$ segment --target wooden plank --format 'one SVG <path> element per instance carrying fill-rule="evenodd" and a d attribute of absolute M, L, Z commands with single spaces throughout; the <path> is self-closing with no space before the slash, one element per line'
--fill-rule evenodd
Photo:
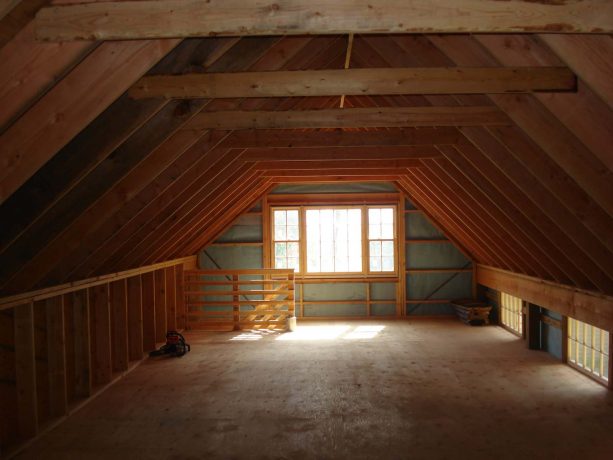
<path fill-rule="evenodd" d="M 477 279 L 479 284 L 513 295 L 548 309 L 593 325 L 608 331 L 613 330 L 613 297 L 591 291 L 584 290 L 536 278 L 510 272 L 479 264 L 477 268 Z"/>
<path fill-rule="evenodd" d="M 90 318 L 91 355 L 92 371 L 92 380 L 94 385 L 102 385 L 110 382 L 112 378 L 111 343 L 111 318 L 109 300 L 109 284 L 105 284 L 89 288 Z"/>
<path fill-rule="evenodd" d="M 12 9 L 4 9 L 4 14 L 0 14 L 0 48 L 4 46 L 12 40 L 27 24 L 31 23 L 40 8 L 49 4 L 51 0 L 19 0 Z M 3 0 L 4 2 L 13 3 L 15 0 Z"/>
<path fill-rule="evenodd" d="M 196 260 L 197 256 L 189 256 L 180 258 L 115 273 L 111 273 L 99 276 L 60 285 L 50 287 L 6 297 L 0 298 L 0 309 L 12 308 L 25 302 L 41 300 L 58 295 L 80 290 L 90 287 L 96 286 L 117 280 L 131 277 L 140 274 L 147 273 L 181 263 L 192 263 Z"/>
<path fill-rule="evenodd" d="M 154 272 L 155 297 L 154 296 L 155 310 L 155 343 L 165 343 L 166 339 L 167 326 L 166 305 L 166 283 L 165 270 L 161 269 Z"/>
<path fill-rule="evenodd" d="M 363 169 L 368 171 L 362 171 L 362 174 L 366 174 L 370 171 L 385 168 L 402 168 L 419 167 L 423 165 L 419 159 L 386 159 L 382 158 L 378 159 L 352 160 L 338 160 L 334 158 L 329 158 L 328 160 L 296 161 L 285 161 L 281 160 L 257 162 L 255 165 L 256 170 L 271 172 L 283 172 L 295 170 L 313 170 L 323 174 L 326 170 L 341 169 Z"/>
<path fill-rule="evenodd" d="M 60 417 L 67 413 L 67 405 L 68 401 L 67 388 L 65 338 L 64 310 L 63 309 L 62 296 L 56 296 L 45 301 L 47 325 L 47 363 L 49 378 L 49 413 L 52 418 Z"/>
<path fill-rule="evenodd" d="M 393 176 L 405 174 L 408 168 L 388 168 L 384 167 L 374 168 L 369 170 L 345 168 L 334 168 L 322 170 L 305 169 L 289 170 L 272 170 L 262 171 L 262 175 L 266 177 L 313 177 L 324 178 L 332 176 L 343 176 L 347 177 L 354 176 L 367 176 L 371 174 L 375 176 L 381 176 L 386 175 Z M 418 168 L 423 166 L 420 160 L 412 160 L 416 162 L 410 168 Z"/>
<path fill-rule="evenodd" d="M 122 372 L 128 369 L 129 358 L 128 345 L 128 321 L 127 298 L 127 289 L 126 280 L 115 281 L 109 284 L 110 288 L 111 329 L 111 348 L 112 356 L 111 356 L 113 372 Z"/>
<path fill-rule="evenodd" d="M 21 0 L 1 0 L 0 3 L 0 20 L 4 18 L 7 14 L 21 2 Z"/>
<path fill-rule="evenodd" d="M 168 330 L 177 330 L 177 319 L 176 296 L 175 266 L 172 266 L 165 269 L 165 282 L 166 288 L 165 292 L 166 296 L 166 313 L 167 318 L 166 321 Z"/>
<path fill-rule="evenodd" d="M 458 130 L 453 127 L 447 127 L 433 128 L 425 127 L 423 128 L 390 128 L 383 130 L 355 131 L 356 130 L 312 131 L 273 130 L 242 130 L 235 132 L 227 142 L 227 147 L 238 148 L 251 148 L 256 147 L 271 148 L 320 147 L 353 147 L 376 146 L 404 146 L 456 144 L 459 140 Z"/>
<path fill-rule="evenodd" d="M 546 91 L 570 91 L 576 87 L 575 75 L 566 67 L 485 67 L 481 68 L 463 67 L 441 67 L 437 68 L 378 68 L 264 72 L 206 73 L 178 75 L 152 75 L 141 78 L 128 92 L 132 98 L 162 97 L 167 98 L 230 98 L 253 97 L 277 97 L 361 95 L 426 94 L 471 94 Z M 338 109 L 323 115 L 324 120 L 345 110 Z M 412 112 L 405 112 L 405 117 Z"/>
<path fill-rule="evenodd" d="M 510 121 L 504 113 L 493 107 L 458 107 L 390 107 L 334 109 L 291 111 L 235 111 L 203 112 L 195 117 L 194 124 L 200 129 L 262 129 L 315 128 L 374 127 L 465 126 L 477 125 L 484 126 L 500 126 L 509 125 Z"/>
<path fill-rule="evenodd" d="M 186 310 L 185 301 L 185 295 L 184 268 L 184 264 L 180 264 L 175 266 L 176 283 L 176 296 L 177 326 L 176 326 L 179 331 L 186 328 L 186 319 L 185 314 Z"/>
<path fill-rule="evenodd" d="M 61 148 L 128 88 L 139 77 L 177 44 L 177 40 L 123 42 L 105 43 L 97 48 L 60 82 L 56 85 L 31 109 L 0 136 L 0 163 L 3 172 L 0 178 L 0 203 L 3 202 Z"/>
<path fill-rule="evenodd" d="M 34 342 L 34 319 L 33 302 L 22 305 L 16 306 L 14 310 L 15 344 L 16 379 L 18 408 L 16 417 L 19 428 L 19 433 L 22 438 L 26 439 L 36 436 L 38 429 L 38 410 L 36 380 L 35 347 Z"/>
<path fill-rule="evenodd" d="M 144 38 L 225 35 L 258 35 L 384 33 L 550 32 L 587 32 L 612 33 L 613 29 L 610 19 L 613 15 L 611 4 L 605 0 L 587 0 L 580 2 L 527 2 L 512 0 L 507 2 L 475 0 L 415 0 L 408 3 L 400 0 L 338 0 L 333 3 L 318 1 L 290 0 L 264 7 L 256 1 L 231 0 L 203 2 L 192 0 L 178 2 L 165 0 L 161 1 L 136 1 L 95 3 L 42 9 L 36 17 L 37 37 L 46 40 L 140 39 Z"/>
<path fill-rule="evenodd" d="M 59 43 L 43 43 L 35 40 L 33 26 L 29 25 L 22 30 L 5 46 L 0 48 L 0 60 L 3 70 L 0 74 L 0 105 L 3 109 L 0 113 L 0 132 L 2 132 L 69 71 L 86 55 L 96 46 L 92 43 L 79 42 Z"/>
<path fill-rule="evenodd" d="M 143 301 L 141 276 L 135 276 L 127 279 L 127 297 L 128 313 L 128 334 L 129 360 L 133 361 L 142 359 L 143 355 Z"/>
<path fill-rule="evenodd" d="M 89 298 L 87 289 L 82 289 L 68 294 L 72 298 L 73 318 L 74 324 L 73 331 L 74 349 L 75 397 L 80 398 L 87 398 L 92 394 L 92 390 L 93 376 L 92 377 L 90 314 Z"/>
<path fill-rule="evenodd" d="M 38 301 L 34 303 L 34 342 L 36 362 L 36 383 L 37 399 L 39 428 L 51 421 L 50 385 L 49 378 L 47 329 L 46 301 Z"/>
<path fill-rule="evenodd" d="M 143 351 L 148 352 L 154 350 L 156 347 L 155 316 L 155 291 L 154 272 L 149 272 L 141 275 L 142 289 L 143 326 Z"/>
<path fill-rule="evenodd" d="M 323 160 L 332 158 L 339 160 L 398 159 L 417 159 L 441 157 L 440 152 L 433 146 L 391 146 L 371 146 L 365 147 L 361 146 L 347 147 L 306 147 L 272 148 L 259 147 L 247 149 L 240 157 L 246 161 L 308 161 Z"/>
<path fill-rule="evenodd" d="M 613 107 L 613 82 L 610 77 L 613 73 L 613 65 L 610 58 L 613 48 L 613 38 L 609 35 L 596 35 L 592 36 L 548 34 L 539 36 L 559 57 L 607 103 L 609 107 Z"/>

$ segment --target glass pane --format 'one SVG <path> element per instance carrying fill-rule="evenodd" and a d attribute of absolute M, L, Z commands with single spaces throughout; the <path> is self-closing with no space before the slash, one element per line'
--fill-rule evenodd
<path fill-rule="evenodd" d="M 569 318 L 568 320 L 568 324 L 569 334 L 571 338 L 576 339 L 576 323 L 573 319 Z"/>
<path fill-rule="evenodd" d="M 594 355 L 594 365 L 593 372 L 598 375 L 602 375 L 601 368 L 601 355 L 599 352 L 595 352 Z"/>
<path fill-rule="evenodd" d="M 369 225 L 369 239 L 377 239 L 381 237 L 381 229 L 380 225 L 371 225 L 373 224 Z"/>
<path fill-rule="evenodd" d="M 379 241 L 372 241 L 370 242 L 369 243 L 369 252 L 371 257 L 374 256 L 380 256 L 381 254 L 381 242 Z"/>
<path fill-rule="evenodd" d="M 353 257 L 360 258 L 361 258 L 362 252 L 362 245 L 360 240 L 356 240 L 350 239 L 348 242 L 348 247 L 349 255 Z"/>
<path fill-rule="evenodd" d="M 286 227 L 284 226 L 275 226 L 275 234 L 274 236 L 275 240 L 285 240 L 286 238 Z"/>
<path fill-rule="evenodd" d="M 351 240 L 362 240 L 361 227 L 361 209 L 350 209 L 348 212 L 348 238 Z"/>
<path fill-rule="evenodd" d="M 569 340 L 568 343 L 568 356 L 570 361 L 575 361 L 576 357 L 575 356 L 575 349 L 574 342 L 571 340 Z"/>
<path fill-rule="evenodd" d="M 388 239 L 393 239 L 394 235 L 393 229 L 393 225 L 391 224 L 383 224 L 381 228 L 381 238 Z"/>
<path fill-rule="evenodd" d="M 299 227 L 297 226 L 287 226 L 287 240 L 296 241 L 299 239 Z"/>
<path fill-rule="evenodd" d="M 374 272 L 378 272 L 381 271 L 381 261 L 380 257 L 370 257 L 370 271 Z"/>
<path fill-rule="evenodd" d="M 320 210 L 320 238 L 323 240 L 329 240 L 329 241 L 333 240 L 333 232 L 334 228 L 333 221 L 333 210 L 328 209 L 326 210 Z"/>
<path fill-rule="evenodd" d="M 351 272 L 361 272 L 362 270 L 362 260 L 360 256 L 360 258 L 354 257 L 350 257 L 348 261 L 348 271 Z"/>
<path fill-rule="evenodd" d="M 287 268 L 286 262 L 286 258 L 275 258 L 275 268 L 281 269 L 282 268 Z"/>
<path fill-rule="evenodd" d="M 604 332 L 603 335 L 603 340 L 602 351 L 606 354 L 608 355 L 609 353 L 609 345 L 610 333 L 606 332 Z"/>
<path fill-rule="evenodd" d="M 584 342 L 587 346 L 591 347 L 592 345 L 592 339 L 593 327 L 589 325 L 586 324 L 584 327 L 584 335 L 585 339 Z"/>
<path fill-rule="evenodd" d="M 299 248 L 299 243 L 287 243 L 287 256 L 290 257 L 294 258 L 298 258 Z"/>
<path fill-rule="evenodd" d="M 322 246 L 321 263 L 321 271 L 324 272 L 333 272 L 334 270 L 334 260 L 331 249 L 330 247 L 326 252 Z"/>
<path fill-rule="evenodd" d="M 591 371 L 592 367 L 592 355 L 593 351 L 591 348 L 587 347 L 585 349 L 586 353 L 585 364 L 585 368 Z"/>
<path fill-rule="evenodd" d="M 383 241 L 382 244 L 382 255 L 385 256 L 393 256 L 394 254 L 394 245 L 393 241 Z"/>
<path fill-rule="evenodd" d="M 291 210 L 287 211 L 287 225 L 299 226 L 298 225 L 298 210 Z"/>
<path fill-rule="evenodd" d="M 275 243 L 275 257 L 285 257 L 287 253 L 286 252 L 286 244 L 284 243 Z"/>
<path fill-rule="evenodd" d="M 338 272 L 347 272 L 348 270 L 348 258 L 346 257 L 337 257 L 335 260 L 335 271 Z"/>
<path fill-rule="evenodd" d="M 385 224 L 393 224 L 394 219 L 393 218 L 393 209 L 391 208 L 385 208 L 381 210 L 381 222 Z"/>
<path fill-rule="evenodd" d="M 382 260 L 382 271 L 393 271 L 394 269 L 394 261 L 393 257 L 383 257 Z"/>
<path fill-rule="evenodd" d="M 381 221 L 381 213 L 380 209 L 376 208 L 370 208 L 368 211 L 369 224 L 372 225 L 376 225 L 380 223 Z"/>
<path fill-rule="evenodd" d="M 601 330 L 597 328 L 594 328 L 593 335 L 593 348 L 598 351 L 602 350 L 601 349 L 600 347 L 601 345 Z"/>
<path fill-rule="evenodd" d="M 603 363 L 603 377 L 608 380 L 609 376 L 609 358 L 608 356 L 604 356 Z"/>
<path fill-rule="evenodd" d="M 300 270 L 299 269 L 298 258 L 293 258 L 291 257 L 287 259 L 287 264 L 288 268 L 292 268 L 296 271 Z"/>
<path fill-rule="evenodd" d="M 577 347 L 577 364 L 582 365 L 584 364 L 584 358 L 583 354 L 584 352 L 584 348 L 582 344 L 578 344 Z"/>
<path fill-rule="evenodd" d="M 275 226 L 282 226 L 286 224 L 286 211 L 280 210 L 275 210 L 274 213 L 274 222 Z"/>
<path fill-rule="evenodd" d="M 583 323 L 579 322 L 577 322 L 577 341 L 581 343 L 583 343 Z"/>

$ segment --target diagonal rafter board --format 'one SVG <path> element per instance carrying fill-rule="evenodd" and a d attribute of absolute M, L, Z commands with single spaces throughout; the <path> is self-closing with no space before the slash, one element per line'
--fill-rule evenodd
<path fill-rule="evenodd" d="M 557 265 L 574 284 L 581 285 L 589 284 L 593 288 L 588 279 L 578 269 L 571 258 L 551 242 L 549 236 L 533 221 L 529 219 L 515 203 L 509 199 L 510 190 L 501 187 L 502 181 L 497 178 L 502 176 L 493 176 L 491 172 L 477 169 L 475 165 L 468 161 L 456 147 L 438 147 L 449 162 L 469 180 L 472 185 L 478 189 L 515 224 L 512 228 L 518 231 L 516 235 L 522 235 L 526 242 L 530 241 L 538 250 L 535 254 L 547 260 L 551 260 L 552 267 Z M 463 147 L 475 149 L 474 146 Z"/>
<path fill-rule="evenodd" d="M 274 3 L 234 0 L 212 0 L 205 2 L 198 0 L 163 0 L 114 2 L 45 8 L 37 16 L 38 37 L 46 40 L 99 39 L 105 40 L 222 35 L 270 35 L 356 33 L 378 33 L 541 32 L 613 32 L 613 6 L 606 0 L 570 0 L 562 2 L 541 2 L 481 0 L 415 0 L 408 2 L 401 0 L 338 0 L 334 2 L 307 0 L 290 0 Z"/>
<path fill-rule="evenodd" d="M 501 203 L 494 202 L 491 197 L 476 186 L 462 171 L 446 160 L 437 160 L 426 163 L 430 171 L 437 172 L 448 185 L 457 184 L 465 194 L 475 202 L 475 208 L 480 210 L 490 217 L 489 222 L 494 225 L 495 232 L 504 237 L 506 241 L 517 246 L 529 263 L 530 267 L 538 271 L 540 277 L 545 278 L 547 274 L 553 279 L 569 282 L 569 278 L 562 272 L 537 243 L 526 237 L 525 229 L 508 216 L 501 208 Z"/>
<path fill-rule="evenodd" d="M 285 97 L 310 96 L 422 94 L 471 94 L 546 91 L 573 91 L 576 86 L 576 77 L 567 67 L 425 67 L 421 68 L 366 68 L 264 72 L 248 72 L 172 75 L 154 75 L 141 78 L 129 91 L 130 96 L 136 98 L 156 97 L 179 98 Z"/>
<path fill-rule="evenodd" d="M 60 82 L 56 85 L 33 107 L 8 129 L 0 138 L 0 164 L 2 172 L 0 179 L 0 204 L 30 177 L 63 146 L 117 98 L 135 81 L 178 44 L 179 40 L 160 40 L 156 41 L 115 42 L 102 44 L 88 56 Z"/>
<path fill-rule="evenodd" d="M 0 49 L 0 104 L 0 134 L 70 70 L 94 48 L 97 44 L 84 42 L 52 43 L 37 42 L 33 35 L 33 25 L 28 25 L 17 34 L 13 39 Z"/>
<path fill-rule="evenodd" d="M 472 224 L 476 229 L 483 230 L 481 240 L 484 244 L 489 246 L 496 254 L 505 255 L 505 259 L 515 270 L 531 268 L 512 246 L 503 228 L 480 212 L 478 202 L 452 181 L 447 181 L 446 178 L 442 178 L 440 172 L 429 162 L 424 169 L 417 171 L 410 171 L 413 177 L 429 187 L 432 192 L 443 198 L 445 202 L 454 205 L 461 221 L 467 225 Z"/>
<path fill-rule="evenodd" d="M 507 266 L 513 268 L 513 264 L 503 258 L 501 253 L 495 249 L 494 236 L 489 234 L 485 229 L 478 225 L 469 226 L 465 223 L 470 220 L 474 220 L 473 210 L 469 209 L 465 209 L 457 205 L 454 200 L 449 200 L 448 196 L 441 191 L 432 181 L 415 171 L 409 171 L 405 177 L 408 183 L 412 183 L 414 187 L 418 187 L 421 192 L 431 198 L 431 202 L 437 203 L 441 213 L 454 222 L 466 228 L 466 234 L 471 236 L 472 240 L 487 252 L 493 255 L 494 259 Z"/>
<path fill-rule="evenodd" d="M 586 80 L 599 72 L 605 72 L 607 78 L 599 77 L 613 87 L 610 76 L 613 72 L 613 65 L 609 62 L 613 52 L 613 39 L 609 37 L 594 37 L 573 35 L 568 42 L 582 43 L 585 38 L 605 38 L 610 43 L 609 58 L 598 60 L 600 67 L 590 66 L 586 75 L 584 62 L 574 67 L 573 71 L 579 75 L 576 92 L 535 93 L 535 97 L 590 149 L 609 169 L 613 170 L 613 157 L 610 153 L 610 147 L 613 143 L 612 105 L 591 89 Z M 536 35 L 483 35 L 475 36 L 476 40 L 483 46 L 505 66 L 532 66 L 536 65 L 549 66 L 568 65 L 565 61 L 553 51 L 545 43 L 550 36 L 544 36 L 540 40 Z M 601 41 L 597 40 L 593 49 L 586 49 L 583 55 L 600 58 L 598 45 Z M 566 45 L 562 51 L 568 50 Z M 587 61 L 588 64 L 594 61 Z"/>
<path fill-rule="evenodd" d="M 520 128 L 559 165 L 563 168 L 570 177 L 578 183 L 593 200 L 613 217 L 613 189 L 610 185 L 613 181 L 613 171 L 609 170 L 563 123 L 532 95 L 510 95 L 493 94 L 489 96 L 516 124 Z M 455 35 L 457 36 L 429 36 L 428 38 L 459 65 L 499 65 L 498 61 L 472 37 Z"/>
<path fill-rule="evenodd" d="M 481 264 L 477 264 L 477 283 L 518 296 L 527 301 L 562 314 L 591 324 L 609 331 L 613 330 L 613 297 L 572 287 L 498 269 Z"/>
<path fill-rule="evenodd" d="M 194 123 L 201 129 L 249 129 L 328 128 L 363 127 L 462 126 L 501 126 L 512 124 L 503 112 L 493 107 L 457 107 L 388 107 L 356 108 L 292 111 L 235 111 L 203 112 L 196 116 Z"/>
<path fill-rule="evenodd" d="M 52 0 L 0 0 L 0 48 L 4 46 L 8 43 L 29 23 L 33 21 L 35 15 L 41 8 L 50 4 Z M 55 3 L 61 3 L 61 0 Z"/>
<path fill-rule="evenodd" d="M 609 35 L 596 35 L 592 36 L 574 35 L 565 36 L 553 34 L 551 35 L 540 35 L 541 39 L 583 80 L 607 103 L 609 107 L 613 108 L 613 80 L 611 76 L 613 72 L 613 65 L 611 58 L 613 51 L 613 38 Z"/>

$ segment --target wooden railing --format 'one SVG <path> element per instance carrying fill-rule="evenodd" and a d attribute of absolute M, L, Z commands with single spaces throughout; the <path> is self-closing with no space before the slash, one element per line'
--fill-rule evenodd
<path fill-rule="evenodd" d="M 193 330 L 228 330 L 251 329 L 288 330 L 288 318 L 293 317 L 295 312 L 294 287 L 294 271 L 274 269 L 251 269 L 247 270 L 188 270 L 184 272 L 185 298 L 187 309 L 187 328 Z"/>

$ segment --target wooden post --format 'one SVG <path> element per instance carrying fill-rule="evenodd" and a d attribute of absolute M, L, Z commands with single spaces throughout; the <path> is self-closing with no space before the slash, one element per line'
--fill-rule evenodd
<path fill-rule="evenodd" d="M 104 284 L 89 288 L 89 292 L 91 319 L 90 326 L 91 348 L 93 383 L 96 385 L 105 384 L 111 381 L 112 377 L 111 346 L 111 323 L 109 299 L 109 284 Z"/>
<path fill-rule="evenodd" d="M 527 345 L 529 349 L 537 350 L 541 349 L 540 317 L 540 307 L 531 303 L 526 302 L 526 324 L 524 329 L 526 333 Z"/>
<path fill-rule="evenodd" d="M 561 360 L 564 364 L 568 362 L 568 317 L 564 315 L 562 316 L 561 325 L 562 344 L 561 355 Z"/>
<path fill-rule="evenodd" d="M 143 356 L 143 320 L 142 289 L 141 276 L 139 275 L 127 279 L 127 287 L 128 327 L 128 338 L 129 360 L 140 360 Z"/>
<path fill-rule="evenodd" d="M 233 324 L 234 322 L 233 330 L 240 330 L 240 310 L 238 302 L 240 297 L 237 295 L 233 295 Z M 239 286 L 238 281 L 239 277 L 237 274 L 232 275 L 233 282 L 232 287 L 232 291 L 239 291 Z"/>
<path fill-rule="evenodd" d="M 186 329 L 186 310 L 184 290 L 184 266 L 181 264 L 175 266 L 176 284 L 176 290 L 175 294 L 176 298 L 177 325 L 176 326 L 178 330 Z"/>
<path fill-rule="evenodd" d="M 33 302 L 14 307 L 15 354 L 16 372 L 17 400 L 18 409 L 16 416 L 19 427 L 19 434 L 21 438 L 26 439 L 34 437 L 38 430 L 38 412 L 36 378 L 34 333 L 34 313 Z"/>
<path fill-rule="evenodd" d="M 176 297 L 175 290 L 176 292 L 175 266 L 165 268 L 165 283 L 166 287 L 165 291 L 166 295 L 166 321 L 168 330 L 177 330 L 176 311 Z"/>
<path fill-rule="evenodd" d="M 63 309 L 62 296 L 57 296 L 47 299 L 45 302 L 47 325 L 47 361 L 49 385 L 49 413 L 51 417 L 59 417 L 67 414 L 67 391 L 66 368 L 65 336 L 64 313 Z"/>
<path fill-rule="evenodd" d="M 76 291 L 71 294 L 72 298 L 73 318 L 74 326 L 73 330 L 74 350 L 75 395 L 77 397 L 89 397 L 92 393 L 92 375 L 90 323 L 89 290 Z"/>
<path fill-rule="evenodd" d="M 407 238 L 405 224 L 405 199 L 404 194 L 401 193 L 399 197 L 398 206 L 396 212 L 397 225 L 395 226 L 397 230 L 397 250 L 398 255 L 397 266 L 398 280 L 396 292 L 396 315 L 402 317 L 406 316 L 406 242 Z"/>
<path fill-rule="evenodd" d="M 166 279 L 164 269 L 159 269 L 154 272 L 155 296 L 154 303 L 155 301 L 155 339 L 156 343 L 164 343 L 166 340 L 167 325 L 166 310 Z"/>
<path fill-rule="evenodd" d="M 295 316 L 295 274 L 291 272 L 288 276 L 288 290 L 291 292 L 287 295 L 288 303 L 288 309 L 290 313 L 290 316 Z"/>
<path fill-rule="evenodd" d="M 129 356 L 128 353 L 128 332 L 127 293 L 126 280 L 124 279 L 110 283 L 111 330 L 112 336 L 111 348 L 112 352 L 112 367 L 114 372 L 122 372 L 128 369 Z"/>
<path fill-rule="evenodd" d="M 151 272 L 141 274 L 142 292 L 143 324 L 143 347 L 145 353 L 153 350 L 156 348 L 155 331 L 155 293 L 154 272 Z"/>

